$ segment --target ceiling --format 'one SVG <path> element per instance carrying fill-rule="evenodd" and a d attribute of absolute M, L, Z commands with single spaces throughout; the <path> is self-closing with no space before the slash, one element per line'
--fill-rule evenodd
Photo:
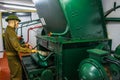
<path fill-rule="evenodd" d="M 24 11 L 22 12 L 26 11 L 30 11 L 26 8 L 22 9 L 22 8 L 11 7 L 7 7 L 4 5 L 10 5 L 15 6 L 13 5 L 17 6 L 24 7 L 34 8 L 35 9 L 34 4 L 32 1 L 33 0 L 0 0 L 0 10 L 3 11 Z M 32 11 L 36 11 L 36 10 L 30 10 Z"/>
<path fill-rule="evenodd" d="M 34 6 L 33 2 L 31 1 L 33 0 L 0 0 L 0 2 L 8 3 L 17 4 L 23 4 L 21 5 L 25 4 L 24 5 Z"/>

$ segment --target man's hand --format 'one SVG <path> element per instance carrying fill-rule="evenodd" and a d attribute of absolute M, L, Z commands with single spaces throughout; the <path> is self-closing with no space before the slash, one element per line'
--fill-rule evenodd
<path fill-rule="evenodd" d="M 26 43 L 25 46 L 28 48 L 32 49 L 32 46 L 30 44 Z"/>
<path fill-rule="evenodd" d="M 31 46 L 27 43 L 24 45 L 27 47 Z"/>
<path fill-rule="evenodd" d="M 33 48 L 32 53 L 35 53 L 39 51 L 34 49 Z"/>

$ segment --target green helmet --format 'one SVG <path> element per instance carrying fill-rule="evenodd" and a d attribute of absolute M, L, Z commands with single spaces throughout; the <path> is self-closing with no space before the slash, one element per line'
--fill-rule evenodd
<path fill-rule="evenodd" d="M 15 15 L 9 15 L 6 20 L 8 22 L 10 20 L 16 20 L 20 22 L 22 21 Z"/>

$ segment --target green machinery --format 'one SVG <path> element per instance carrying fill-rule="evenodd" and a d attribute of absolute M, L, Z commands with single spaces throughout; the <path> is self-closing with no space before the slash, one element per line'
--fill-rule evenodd
<path fill-rule="evenodd" d="M 37 39 L 38 49 L 49 53 L 49 55 L 47 56 L 43 56 L 38 53 L 28 56 L 22 58 L 23 62 L 23 65 L 27 74 L 28 79 L 31 80 L 119 80 L 119 74 L 120 76 L 119 69 L 119 59 L 111 55 L 110 50 L 111 52 L 111 39 L 108 39 L 107 34 L 104 17 L 103 10 L 101 2 L 101 0 L 33 0 L 37 9 L 37 11 L 43 25 L 43 31 L 38 33 L 36 37 Z"/>
<path fill-rule="evenodd" d="M 78 71 L 79 71 L 79 79 L 82 80 L 119 80 L 120 78 L 120 62 L 118 57 L 120 56 L 118 54 L 120 53 L 116 53 L 112 55 L 107 51 L 106 51 L 99 49 L 92 49 L 87 51 L 91 54 L 89 54 L 89 58 L 88 58 L 84 60 L 80 63 Z M 116 50 L 118 50 L 117 48 Z M 116 54 L 116 58 L 115 56 Z"/>

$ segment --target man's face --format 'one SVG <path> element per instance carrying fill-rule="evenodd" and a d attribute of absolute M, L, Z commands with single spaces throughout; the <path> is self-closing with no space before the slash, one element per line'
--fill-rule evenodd
<path fill-rule="evenodd" d="M 18 28 L 19 22 L 20 21 L 15 20 L 15 28 Z"/>
<path fill-rule="evenodd" d="M 9 19 L 8 24 L 11 24 L 9 25 L 15 28 L 18 28 L 19 22 L 20 21 L 14 20 L 10 20 Z"/>

